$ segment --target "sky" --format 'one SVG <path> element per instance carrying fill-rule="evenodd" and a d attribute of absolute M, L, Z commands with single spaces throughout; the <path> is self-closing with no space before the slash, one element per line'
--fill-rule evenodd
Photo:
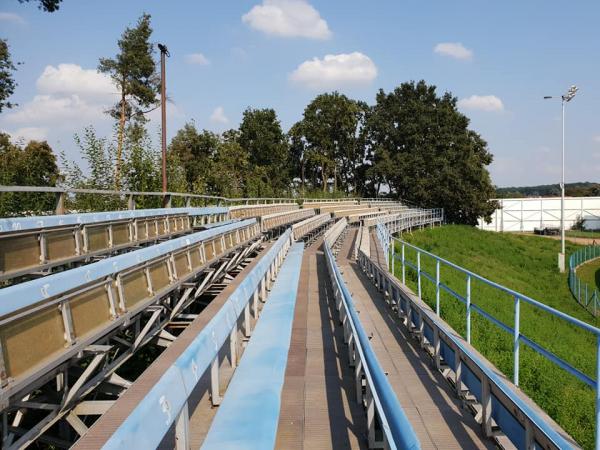
<path fill-rule="evenodd" d="M 63 0 L 59 12 L 47 13 L 38 10 L 35 2 L 22 4 L 14 0 L 0 0 L 0 37 L 8 40 L 14 61 L 22 62 L 15 75 L 18 86 L 11 100 L 20 106 L 0 113 L 0 130 L 10 133 L 14 140 L 46 139 L 57 153 L 63 150 L 69 159 L 81 160 L 72 136 L 91 124 L 106 137 L 111 134 L 111 121 L 103 112 L 116 100 L 116 90 L 107 77 L 96 72 L 99 58 L 115 56 L 119 35 L 145 12 L 152 15 L 153 41 L 166 44 L 172 56 L 167 60 L 168 140 L 187 122 L 194 121 L 197 127 L 219 132 L 238 125 L 245 108 L 275 108 L 285 132 L 300 118 L 305 107 L 317 94 L 334 90 L 372 104 L 379 89 L 389 91 L 403 82 L 423 79 L 458 98 L 459 109 L 471 119 L 471 127 L 487 141 L 495 162 L 489 167 L 493 182 L 500 187 L 558 183 L 561 172 L 561 97 L 574 83 L 580 90 L 566 108 L 566 181 L 600 181 L 600 1 L 569 2 L 556 0 L 500 1 L 481 0 L 459 1 L 270 0 L 222 1 Z M 159 111 L 151 113 L 151 132 L 158 146 Z M 558 98 L 544 100 L 548 94 Z"/>

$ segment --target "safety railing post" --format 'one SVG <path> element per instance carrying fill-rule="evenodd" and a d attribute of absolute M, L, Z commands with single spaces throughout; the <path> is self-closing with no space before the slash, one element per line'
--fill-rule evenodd
<path fill-rule="evenodd" d="M 405 285 L 405 246 L 403 242 L 402 244 L 402 251 L 401 255 L 402 269 L 402 284 Z"/>
<path fill-rule="evenodd" d="M 417 272 L 418 292 L 418 297 L 421 301 L 422 298 L 421 281 L 421 255 L 420 251 L 417 251 Z"/>
<path fill-rule="evenodd" d="M 519 347 L 520 325 L 520 299 L 517 295 L 514 298 L 514 318 L 513 351 L 513 358 L 514 364 L 513 381 L 516 386 L 520 385 L 519 384 L 519 366 L 520 362 L 519 355 Z"/>
<path fill-rule="evenodd" d="M 585 283 L 585 301 L 586 307 L 588 303 L 587 288 L 587 283 Z"/>
<path fill-rule="evenodd" d="M 469 344 L 471 343 L 471 275 L 467 275 L 466 296 L 466 339 Z"/>
<path fill-rule="evenodd" d="M 62 191 L 64 192 L 58 192 L 56 193 L 55 206 L 55 214 L 57 215 L 61 215 L 65 214 L 65 204 L 66 192 Z"/>
<path fill-rule="evenodd" d="M 439 259 L 436 259 L 436 315 L 440 317 L 440 263 Z"/>
<path fill-rule="evenodd" d="M 387 246 L 386 251 L 386 266 L 389 272 L 390 267 L 390 263 L 391 245 L 391 237 L 388 235 L 385 236 Z"/>
<path fill-rule="evenodd" d="M 391 271 L 392 275 L 395 275 L 395 243 L 393 237 L 391 240 Z"/>

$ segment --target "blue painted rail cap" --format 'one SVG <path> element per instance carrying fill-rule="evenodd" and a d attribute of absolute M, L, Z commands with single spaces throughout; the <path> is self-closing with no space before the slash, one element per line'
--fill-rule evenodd
<path fill-rule="evenodd" d="M 288 355 L 304 245 L 295 243 L 291 248 L 282 266 L 248 345 L 229 385 L 202 447 L 203 450 L 237 449 L 254 450 L 270 449 L 275 447 L 281 402 L 281 393 L 284 381 Z"/>
<path fill-rule="evenodd" d="M 73 214 L 4 218 L 0 219 L 0 233 L 5 232 L 24 231 L 63 226 L 81 225 L 121 220 L 180 214 L 186 214 L 190 216 L 196 216 L 218 214 L 224 214 L 228 212 L 228 208 L 224 207 L 193 207 L 191 208 L 164 208 L 100 212 Z"/>
<path fill-rule="evenodd" d="M 0 316 L 4 316 L 74 289 L 92 282 L 101 280 L 105 277 L 195 243 L 200 242 L 230 231 L 256 223 L 256 219 L 249 219 L 243 221 L 187 235 L 158 244 L 109 258 L 87 265 L 57 273 L 33 280 L 0 289 Z"/>

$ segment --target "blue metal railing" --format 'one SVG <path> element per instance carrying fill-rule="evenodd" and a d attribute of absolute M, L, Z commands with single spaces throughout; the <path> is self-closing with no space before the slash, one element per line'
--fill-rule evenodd
<path fill-rule="evenodd" d="M 600 257 L 600 246 L 592 245 L 578 250 L 569 256 L 569 287 L 572 294 L 579 304 L 585 308 L 589 312 L 595 316 L 600 312 L 599 297 L 598 289 L 594 286 L 590 286 L 586 283 L 581 281 L 576 272 L 578 266 L 592 260 Z"/>
<path fill-rule="evenodd" d="M 291 230 L 288 229 L 259 261 L 241 282 L 224 304 L 203 329 L 177 358 L 175 362 L 159 379 L 144 398 L 136 406 L 108 440 L 103 449 L 157 448 L 171 427 L 182 421 L 186 423 L 181 429 L 187 429 L 187 402 L 205 372 L 216 364 L 218 368 L 219 350 L 225 343 L 237 326 L 238 319 L 248 306 L 250 301 L 258 296 L 260 290 L 264 291 L 266 279 L 270 280 L 291 244 Z"/>
<path fill-rule="evenodd" d="M 360 367 L 365 377 L 367 388 L 367 403 L 371 399 L 374 403 L 374 408 L 380 420 L 387 448 L 394 449 L 420 449 L 420 443 L 397 398 L 371 346 L 367 335 L 363 328 L 355 308 L 353 299 L 345 284 L 330 247 L 335 241 L 340 232 L 332 229 L 333 233 L 326 236 L 324 244 L 326 261 L 342 322 L 345 326 L 344 335 L 350 347 L 351 357 L 357 359 L 354 363 Z M 373 447 L 374 422 L 372 417 L 369 423 L 369 434 L 370 448 Z M 357 392 L 358 399 L 362 399 L 362 392 Z"/>
<path fill-rule="evenodd" d="M 60 226 L 92 224 L 118 220 L 137 219 L 160 216 L 183 214 L 191 216 L 208 215 L 215 215 L 220 214 L 224 216 L 228 215 L 228 208 L 222 207 L 183 207 L 179 208 L 163 208 L 130 210 L 97 212 L 85 213 L 77 213 L 58 215 L 34 216 L 7 218 L 0 218 L 0 232 L 35 230 Z"/>
<path fill-rule="evenodd" d="M 229 384 L 222 403 L 219 407 L 202 446 L 202 450 L 220 450 L 226 448 L 243 448 L 247 450 L 258 450 L 275 448 L 281 405 L 281 395 L 283 387 L 288 356 L 304 247 L 304 243 L 298 243 L 291 246 L 268 298 L 244 355 Z"/>
<path fill-rule="evenodd" d="M 546 305 L 523 294 L 487 279 L 436 255 L 404 241 L 393 237 L 383 224 L 377 224 L 377 235 L 385 254 L 393 261 L 401 261 L 401 282 L 406 285 L 406 267 L 412 268 L 416 273 L 417 279 L 417 297 L 422 300 L 422 279 L 424 278 L 434 284 L 436 289 L 435 306 L 436 315 L 440 315 L 440 292 L 443 290 L 465 305 L 465 311 L 466 329 L 465 338 L 467 342 L 471 343 L 471 312 L 473 311 L 512 335 L 513 353 L 513 384 L 519 386 L 520 346 L 521 342 L 543 357 L 564 370 L 595 390 L 596 420 L 596 449 L 600 449 L 600 439 L 598 432 L 600 421 L 600 390 L 598 384 L 600 369 L 600 329 Z M 540 344 L 522 334 L 520 330 L 520 308 L 522 302 L 547 313 L 595 336 L 596 342 L 596 381 Z M 471 302 L 471 283 L 475 280 L 507 294 L 513 298 L 513 311 L 514 323 L 512 327 L 487 313 Z M 465 275 L 466 295 L 461 295 L 441 281 L 440 266 L 445 266 L 453 269 Z M 435 276 L 424 270 L 420 260 L 422 255 L 435 260 L 436 270 Z M 416 252 L 417 263 L 413 264 L 406 257 L 406 248 L 411 249 Z M 401 255 L 395 255 L 395 243 L 399 243 L 401 250 Z"/>

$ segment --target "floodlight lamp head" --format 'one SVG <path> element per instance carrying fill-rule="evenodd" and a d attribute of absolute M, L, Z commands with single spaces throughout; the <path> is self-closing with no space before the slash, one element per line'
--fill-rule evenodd
<path fill-rule="evenodd" d="M 164 53 L 168 58 L 170 55 L 170 54 L 166 46 L 166 45 L 158 43 L 157 45 L 161 53 Z"/>
<path fill-rule="evenodd" d="M 578 88 L 574 85 L 572 85 L 569 89 L 567 93 L 562 97 L 564 101 L 568 102 L 574 98 L 578 90 Z"/>

